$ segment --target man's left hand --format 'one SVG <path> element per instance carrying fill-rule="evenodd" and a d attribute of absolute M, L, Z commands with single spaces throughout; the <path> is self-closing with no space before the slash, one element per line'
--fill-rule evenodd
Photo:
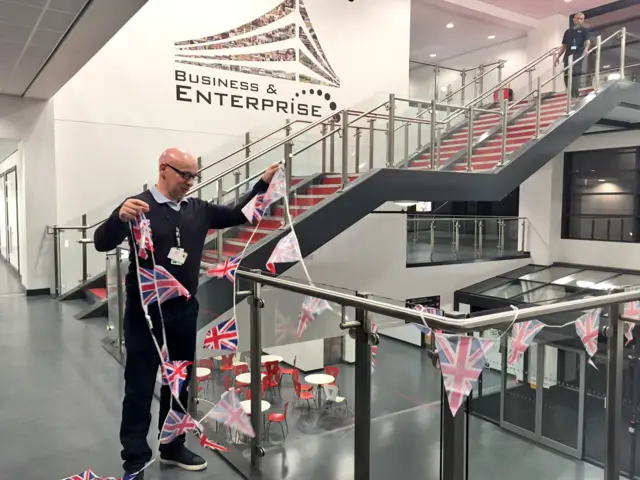
<path fill-rule="evenodd" d="M 282 166 L 278 163 L 271 166 L 266 170 L 262 177 L 262 180 L 267 183 L 270 183 L 277 170 Z"/>

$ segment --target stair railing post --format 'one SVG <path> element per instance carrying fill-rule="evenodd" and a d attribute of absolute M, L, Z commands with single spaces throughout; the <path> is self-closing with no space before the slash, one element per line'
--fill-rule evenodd
<path fill-rule="evenodd" d="M 466 82 L 467 73 L 464 69 L 460 72 L 461 78 L 461 87 L 462 85 L 461 94 L 461 103 L 459 104 L 463 105 L 465 104 L 465 100 Z"/>
<path fill-rule="evenodd" d="M 478 80 L 479 84 L 480 95 L 484 94 L 484 65 L 480 65 L 479 68 L 479 76 Z"/>
<path fill-rule="evenodd" d="M 251 294 L 248 298 L 250 314 L 250 360 L 252 372 L 260 372 L 261 366 L 261 329 L 262 325 L 261 318 L 261 311 L 264 306 L 264 302 L 261 296 L 261 284 L 256 282 L 251 285 Z M 262 459 L 264 452 L 261 445 L 263 421 L 262 407 L 261 409 L 262 399 L 261 376 L 257 374 L 251 376 L 250 388 L 251 392 L 251 419 L 255 435 L 251 442 L 251 465 L 261 470 Z M 259 273 L 259 270 L 251 270 L 255 273 Z"/>
<path fill-rule="evenodd" d="M 568 67 L 567 76 L 568 74 L 567 83 L 567 113 L 571 112 L 572 100 L 573 78 L 573 55 L 570 55 L 568 61 Z"/>
<path fill-rule="evenodd" d="M 408 120 L 405 124 L 404 129 L 404 157 L 402 165 L 404 168 L 408 168 L 409 160 L 409 135 L 410 131 L 409 131 L 411 124 Z"/>
<path fill-rule="evenodd" d="M 122 248 L 117 246 L 116 251 L 116 292 L 118 312 L 118 331 L 117 335 L 118 345 L 117 345 L 119 353 L 123 354 L 124 340 L 124 310 L 125 296 L 122 271 Z"/>
<path fill-rule="evenodd" d="M 432 261 L 433 259 L 433 254 L 435 246 L 435 222 L 433 219 L 430 224 L 430 243 L 429 260 Z"/>
<path fill-rule="evenodd" d="M 625 68 L 626 46 L 626 27 L 622 27 L 621 32 L 621 37 L 620 60 L 620 78 L 623 79 L 625 78 Z"/>
<path fill-rule="evenodd" d="M 620 476 L 620 457 L 621 437 L 620 432 L 623 390 L 623 340 L 624 332 L 620 320 L 620 304 L 614 304 L 609 306 L 609 319 L 604 331 L 607 338 L 607 378 L 605 404 L 605 429 L 606 433 L 605 446 L 604 480 L 618 480 Z"/>
<path fill-rule="evenodd" d="M 600 88 L 600 80 L 601 60 L 601 56 L 602 36 L 598 35 L 596 39 L 596 52 L 595 69 L 594 84 L 594 88 L 597 92 Z"/>
<path fill-rule="evenodd" d="M 534 67 L 532 67 L 528 69 L 528 89 L 527 93 L 531 93 L 533 90 L 533 75 Z"/>
<path fill-rule="evenodd" d="M 330 160 L 330 173 L 335 173 L 335 123 L 332 119 L 329 123 L 329 128 L 332 133 L 329 138 Z"/>
<path fill-rule="evenodd" d="M 359 326 L 355 327 L 355 398 L 354 421 L 354 480 L 370 480 L 371 435 L 371 379 L 372 375 L 371 360 L 371 344 L 377 345 L 377 335 L 372 333 L 368 312 L 357 307 L 355 314 Z M 370 294 L 362 292 L 356 292 L 356 296 L 363 298 L 368 298 Z"/>
<path fill-rule="evenodd" d="M 555 92 L 557 91 L 557 65 L 554 57 L 553 63 L 552 72 L 553 81 L 552 79 L 552 91 Z"/>
<path fill-rule="evenodd" d="M 374 153 L 375 131 L 375 118 L 370 118 L 369 121 L 369 169 L 374 169 Z"/>
<path fill-rule="evenodd" d="M 523 218 L 521 222 L 522 233 L 521 238 L 521 245 L 520 252 L 525 252 L 526 239 L 526 235 L 527 219 Z"/>
<path fill-rule="evenodd" d="M 454 245 L 455 259 L 459 258 L 458 257 L 459 251 L 459 238 L 460 224 L 458 220 L 456 220 L 454 224 Z"/>
<path fill-rule="evenodd" d="M 504 62 L 501 62 L 498 67 L 498 84 L 502 83 L 503 74 Z"/>
<path fill-rule="evenodd" d="M 60 231 L 57 225 L 53 225 L 53 235 L 54 263 L 54 295 L 56 298 L 60 296 L 61 290 L 60 260 Z"/>
<path fill-rule="evenodd" d="M 222 262 L 223 256 L 223 238 L 222 229 L 216 229 L 217 248 L 217 258 L 218 262 Z M 219 178 L 217 182 L 217 204 L 222 206 L 224 198 L 223 183 L 223 178 Z"/>
<path fill-rule="evenodd" d="M 503 98 L 502 102 L 501 127 L 502 136 L 501 139 L 501 155 L 500 160 L 497 166 L 502 166 L 505 164 L 507 151 L 506 150 L 507 143 L 508 123 L 508 100 Z"/>
<path fill-rule="evenodd" d="M 439 169 L 441 165 L 440 164 L 441 156 L 442 134 L 443 134 L 442 129 L 440 125 L 437 125 L 436 128 L 436 160 L 435 158 L 436 164 L 436 169 Z"/>
<path fill-rule="evenodd" d="M 434 95 L 433 97 L 436 102 L 439 100 L 439 80 L 440 68 L 437 64 L 434 68 Z"/>
<path fill-rule="evenodd" d="M 451 111 L 451 106 L 452 100 L 451 96 L 452 92 L 452 86 L 450 83 L 447 87 L 447 107 L 446 111 L 447 119 L 450 115 Z M 451 124 L 450 119 L 447 123 L 447 129 L 449 129 Z"/>
<path fill-rule="evenodd" d="M 469 110 L 468 130 L 467 161 L 467 171 L 470 172 L 473 170 L 472 162 L 473 150 L 474 128 L 474 107 L 470 105 Z"/>
<path fill-rule="evenodd" d="M 536 109 L 536 124 L 535 137 L 538 138 L 540 137 L 541 111 L 541 104 L 542 98 L 541 93 L 541 79 L 539 76 L 537 79 Z"/>
<path fill-rule="evenodd" d="M 436 151 L 436 135 L 437 113 L 437 105 L 436 100 L 432 100 L 431 103 L 430 128 L 430 170 L 434 170 Z"/>
<path fill-rule="evenodd" d="M 482 256 L 483 250 L 483 237 L 484 223 L 482 219 L 481 219 L 479 223 L 479 256 Z"/>
<path fill-rule="evenodd" d="M 387 132 L 387 167 L 392 168 L 394 164 L 395 142 L 395 94 L 389 94 L 389 110 Z"/>
<path fill-rule="evenodd" d="M 87 241 L 87 229 L 85 228 L 81 229 L 82 236 L 81 248 L 82 250 L 82 283 L 86 282 L 89 278 L 88 271 L 88 253 L 86 239 Z M 87 215 L 83 213 L 82 218 L 82 226 L 87 227 Z"/>
<path fill-rule="evenodd" d="M 361 126 L 356 128 L 355 139 L 355 173 L 359 173 L 360 166 L 360 139 L 362 134 L 361 130 Z"/>
<path fill-rule="evenodd" d="M 322 154 L 322 172 L 326 174 L 327 154 L 327 149 L 326 138 L 324 138 L 322 140 L 321 147 L 322 151 L 321 156 Z M 323 122 L 321 129 L 321 135 L 324 137 L 326 135 L 327 131 L 327 125 Z"/>
<path fill-rule="evenodd" d="M 202 168 L 202 157 L 198 156 L 200 157 L 197 157 L 197 165 L 198 173 Z M 197 193 L 198 198 L 202 199 L 202 189 L 199 189 Z M 199 184 L 202 182 L 202 179 L 198 179 L 197 178 L 196 183 Z"/>
<path fill-rule="evenodd" d="M 251 154 L 251 150 L 249 146 L 247 146 L 251 143 L 250 136 L 250 132 L 246 132 L 245 135 L 245 159 L 246 159 L 250 158 Z M 250 176 L 250 165 L 248 162 L 245 166 L 245 179 L 248 179 Z"/>
<path fill-rule="evenodd" d="M 342 113 L 342 123 L 341 127 L 342 133 L 342 155 L 341 178 L 341 189 L 347 188 L 348 182 L 348 172 L 349 150 L 349 113 L 346 109 Z"/>
<path fill-rule="evenodd" d="M 234 186 L 237 186 L 240 182 L 241 172 L 239 171 L 235 171 L 234 173 L 233 171 L 234 179 Z M 235 188 L 235 201 L 236 205 L 239 201 L 240 197 L 240 190 L 239 188 Z"/>

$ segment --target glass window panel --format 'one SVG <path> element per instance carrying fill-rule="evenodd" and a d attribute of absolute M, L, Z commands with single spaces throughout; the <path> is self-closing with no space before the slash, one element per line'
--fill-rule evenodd
<path fill-rule="evenodd" d="M 527 265 L 511 271 L 501 275 L 502 277 L 515 278 L 519 278 L 527 274 L 540 271 L 548 268 L 547 266 L 531 265 Z"/>
<path fill-rule="evenodd" d="M 523 280 L 527 280 L 540 282 L 547 283 L 552 282 L 557 279 L 577 272 L 582 269 L 577 268 L 553 266 L 541 271 L 528 274 L 521 277 L 519 277 Z"/>
<path fill-rule="evenodd" d="M 634 242 L 633 233 L 634 218 L 627 217 L 625 218 L 612 218 L 571 216 L 569 219 L 569 238 L 601 240 L 603 241 Z"/>
<path fill-rule="evenodd" d="M 515 280 L 504 285 L 490 289 L 481 293 L 482 295 L 495 297 L 499 298 L 508 299 L 544 285 L 542 283 L 520 280 Z"/>
<path fill-rule="evenodd" d="M 489 279 L 464 288 L 461 290 L 467 293 L 479 293 L 503 285 L 512 281 L 511 279 L 499 277 L 496 277 Z"/>
<path fill-rule="evenodd" d="M 571 193 L 575 195 L 578 194 L 604 194 L 627 193 L 635 193 L 635 179 L 636 173 L 633 171 L 627 171 L 625 172 L 616 172 L 614 176 L 598 176 L 590 177 L 574 175 L 572 178 Z"/>
<path fill-rule="evenodd" d="M 601 290 L 607 290 L 618 287 L 631 286 L 635 286 L 640 285 L 640 275 L 622 274 L 621 275 L 608 279 L 597 284 L 591 287 L 592 289 Z"/>
<path fill-rule="evenodd" d="M 557 279 L 552 282 L 553 284 L 571 286 L 583 288 L 590 288 L 594 285 L 608 278 L 615 276 L 616 274 L 612 272 L 591 270 L 583 270 L 576 273 L 565 276 Z"/>
<path fill-rule="evenodd" d="M 562 299 L 565 297 L 578 292 L 581 288 L 555 285 L 548 285 L 541 288 L 531 291 L 510 299 L 516 302 L 531 303 L 537 303 L 555 301 Z"/>
<path fill-rule="evenodd" d="M 606 215 L 610 216 L 633 215 L 634 211 L 634 198 L 633 194 L 622 193 L 618 194 L 594 195 L 573 195 L 571 199 L 570 210 L 570 215 Z"/>

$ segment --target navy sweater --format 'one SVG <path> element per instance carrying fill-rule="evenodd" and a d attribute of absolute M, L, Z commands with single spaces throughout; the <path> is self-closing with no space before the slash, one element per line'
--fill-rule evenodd
<path fill-rule="evenodd" d="M 216 205 L 197 198 L 188 198 L 187 203 L 182 203 L 180 211 L 173 210 L 169 205 L 157 203 L 151 193 L 147 191 L 133 197 L 145 202 L 150 206 L 146 216 L 150 221 L 154 246 L 155 263 L 164 267 L 193 295 L 197 292 L 200 266 L 206 236 L 209 229 L 222 229 L 243 224 L 248 221 L 241 210 L 255 195 L 266 191 L 269 185 L 260 179 L 250 193 L 234 207 Z M 129 238 L 130 254 L 130 263 L 126 279 L 127 296 L 139 304 L 138 279 L 136 272 L 135 253 L 130 235 L 129 224 L 120 220 L 119 215 L 121 204 L 97 230 L 94 235 L 94 244 L 96 249 L 101 252 L 113 250 L 123 242 L 125 238 Z M 180 244 L 187 254 L 186 262 L 181 266 L 172 265 L 168 255 L 171 248 L 177 246 L 176 229 L 179 225 L 180 231 Z M 152 268 L 152 261 L 150 256 L 145 260 L 138 258 L 141 268 Z"/>

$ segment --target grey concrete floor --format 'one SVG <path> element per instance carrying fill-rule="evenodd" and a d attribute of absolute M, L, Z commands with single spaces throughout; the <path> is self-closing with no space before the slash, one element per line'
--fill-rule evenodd
<path fill-rule="evenodd" d="M 82 306 L 74 302 L 60 302 L 44 297 L 0 296 L 0 358 L 4 367 L 0 399 L 0 479 L 58 480 L 90 468 L 100 476 L 121 476 L 118 433 L 123 385 L 122 368 L 100 345 L 105 333 L 104 319 L 76 321 L 73 316 Z M 387 480 L 395 477 L 437 479 L 439 463 L 439 378 L 424 351 L 383 337 L 378 352 L 372 392 L 372 479 Z M 276 426 L 265 445 L 264 472 L 274 479 L 353 479 L 353 437 L 352 412 L 337 420 L 325 416 L 321 422 L 318 414 L 298 407 L 289 418 L 290 434 L 285 441 Z M 470 441 L 470 479 L 489 480 L 499 478 L 538 479 L 578 480 L 602 478 L 602 470 L 533 445 L 479 419 L 472 418 Z M 150 467 L 146 479 L 234 479 L 240 477 L 217 455 L 202 450 L 191 442 L 193 448 L 208 460 L 209 468 L 204 472 L 192 473 L 170 468 Z M 338 383 L 352 410 L 354 392 L 353 367 L 342 364 Z M 282 400 L 277 395 L 271 399 L 274 411 L 282 411 Z M 291 397 L 290 386 L 285 386 L 281 393 L 285 401 Z M 154 445 L 156 433 L 152 428 L 148 441 Z M 214 382 L 216 396 L 221 392 Z"/>

